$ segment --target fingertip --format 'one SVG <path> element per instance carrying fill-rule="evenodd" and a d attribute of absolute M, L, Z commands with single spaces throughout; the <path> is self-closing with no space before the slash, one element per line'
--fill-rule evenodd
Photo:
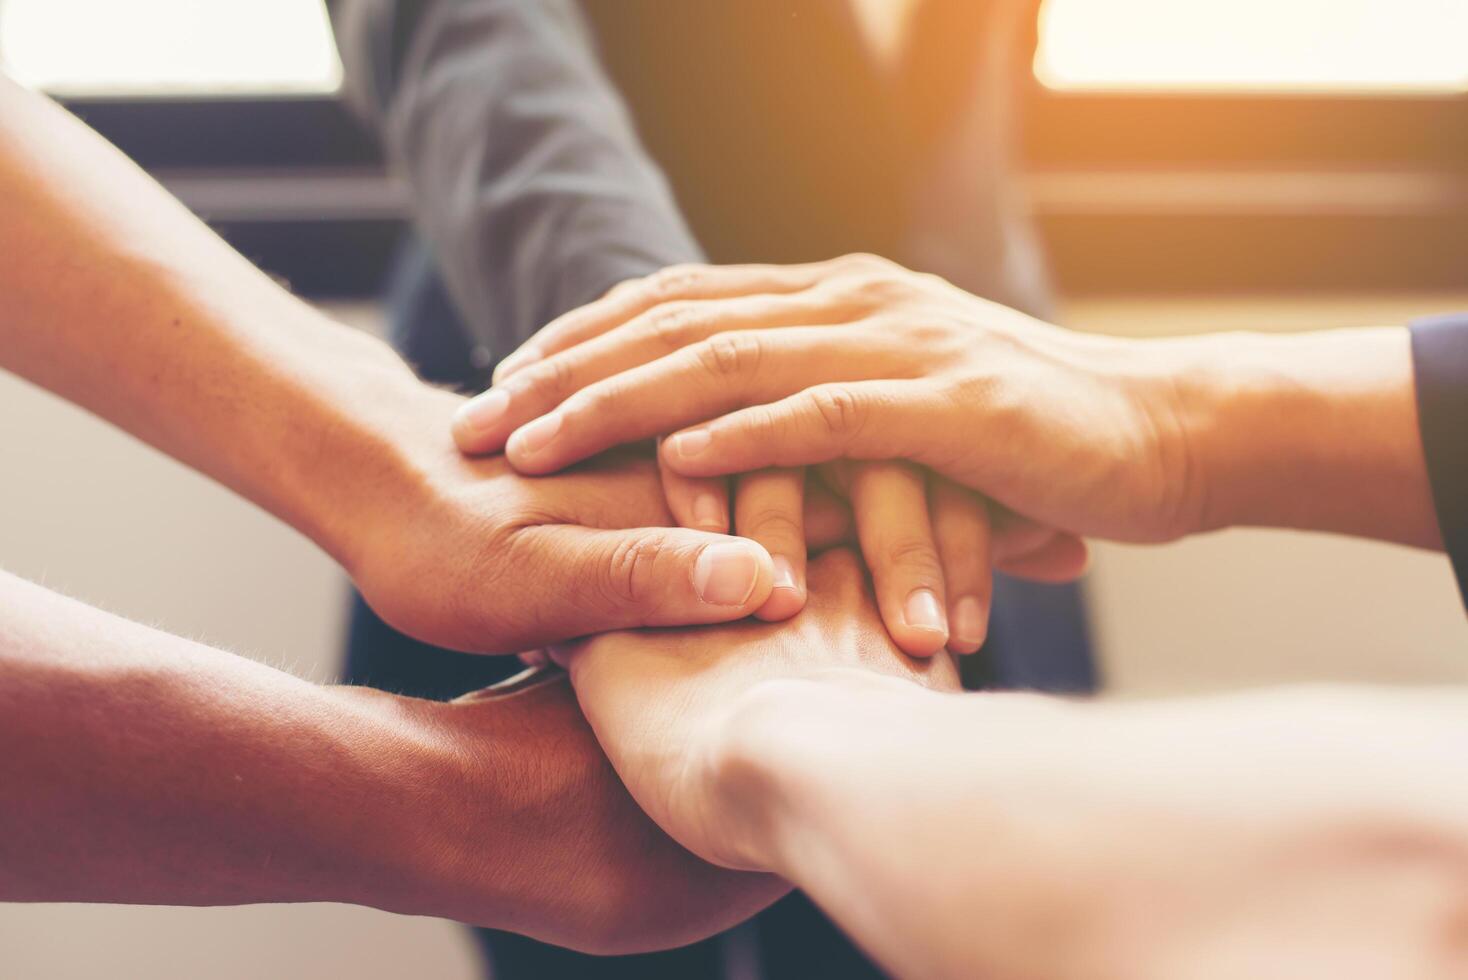
<path fill-rule="evenodd" d="M 561 429 L 564 418 L 560 412 L 550 412 L 523 425 L 511 434 L 505 445 L 506 458 L 515 469 L 525 474 L 543 474 L 552 472 L 559 468 L 554 453 L 549 451 L 549 446 Z"/>
<path fill-rule="evenodd" d="M 727 538 L 708 544 L 699 553 L 693 567 L 693 583 L 699 599 L 707 606 L 718 607 L 733 613 L 746 614 L 763 606 L 770 597 L 774 581 L 773 560 L 765 548 L 754 541 L 742 538 Z"/>
<path fill-rule="evenodd" d="M 499 428 L 509 408 L 510 395 L 502 389 L 490 389 L 463 403 L 455 412 L 451 422 L 451 431 L 457 447 L 465 454 L 474 455 L 489 453 L 499 449 L 502 442 L 497 437 Z"/>
<path fill-rule="evenodd" d="M 807 592 L 803 583 L 799 581 L 792 562 L 784 555 L 774 555 L 773 560 L 773 585 L 769 598 L 754 614 L 763 621 L 774 622 L 786 620 L 798 614 L 804 607 L 807 600 Z"/>
<path fill-rule="evenodd" d="M 1084 576 L 1090 565 L 1090 549 L 1084 540 L 1066 533 L 1057 533 L 1050 541 L 1035 551 L 999 562 L 996 567 L 1013 577 L 1052 584 L 1064 584 L 1076 581 Z"/>
<path fill-rule="evenodd" d="M 950 614 L 952 633 L 947 647 L 956 654 L 971 654 L 977 652 L 983 645 L 987 637 L 989 611 L 985 603 L 973 596 L 964 596 L 956 601 Z"/>
<path fill-rule="evenodd" d="M 892 633 L 893 640 L 902 651 L 912 657 L 920 659 L 929 659 L 945 649 L 949 641 L 946 633 L 941 631 L 924 630 L 906 627 Z"/>
<path fill-rule="evenodd" d="M 706 469 L 707 451 L 712 441 L 711 433 L 706 429 L 691 429 L 669 436 L 663 439 L 659 448 L 660 457 L 665 465 L 671 470 L 690 477 L 707 475 L 701 470 Z"/>
<path fill-rule="evenodd" d="M 920 588 L 911 592 L 902 603 L 902 622 L 899 629 L 891 631 L 895 642 L 909 655 L 917 657 L 931 657 L 948 645 L 949 631 L 946 614 L 936 592 L 929 588 Z"/>

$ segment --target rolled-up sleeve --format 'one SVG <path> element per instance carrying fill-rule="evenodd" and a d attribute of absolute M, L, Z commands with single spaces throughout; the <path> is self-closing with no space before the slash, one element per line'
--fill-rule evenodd
<path fill-rule="evenodd" d="M 702 259 L 662 174 L 641 146 L 629 114 L 601 66 L 580 10 L 568 0 L 341 0 L 333 9 L 353 103 L 378 129 L 391 162 L 412 188 L 417 226 L 432 249 L 451 293 L 476 339 L 500 356 L 561 313 L 598 296 L 615 283 L 671 264 Z"/>
<path fill-rule="evenodd" d="M 1440 532 L 1467 607 L 1468 603 L 1468 313 L 1427 318 L 1414 322 L 1410 328 L 1419 423 Z"/>

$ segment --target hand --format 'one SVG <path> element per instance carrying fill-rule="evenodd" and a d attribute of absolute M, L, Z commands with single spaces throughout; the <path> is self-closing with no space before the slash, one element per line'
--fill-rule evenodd
<path fill-rule="evenodd" d="M 1121 341 L 1066 332 L 868 255 L 805 266 L 676 269 L 651 278 L 563 318 L 537 335 L 533 348 L 509 358 L 487 398 L 501 407 L 492 425 L 472 411 L 461 417 L 456 434 L 461 448 L 477 452 L 505 444 L 509 460 L 524 473 L 547 473 L 615 444 L 733 414 L 663 440 L 661 462 L 673 472 L 698 477 L 843 458 L 918 462 L 1029 519 L 1020 532 L 1033 537 L 1034 525 L 1130 540 L 1167 540 L 1196 523 L 1200 506 L 1164 345 Z M 1068 537 L 1055 544 L 1062 568 L 1084 563 L 1079 543 Z"/>
<path fill-rule="evenodd" d="M 379 769 L 398 773 L 404 789 L 373 818 L 372 850 L 392 852 L 370 866 L 396 868 L 398 879 L 375 873 L 351 899 L 402 913 L 437 916 L 522 933 L 547 942 L 600 954 L 636 952 L 684 945 L 734 926 L 788 891 L 788 885 L 770 876 L 730 872 L 704 863 L 671 840 L 637 807 L 607 762 L 579 710 L 566 678 L 559 673 L 526 676 L 446 704 L 401 698 L 361 688 L 335 689 L 357 712 L 385 718 L 389 735 L 381 739 Z M 517 787 L 519 800 L 506 800 L 506 787 Z"/>
<path fill-rule="evenodd" d="M 910 655 L 927 656 L 946 646 L 955 653 L 974 653 L 986 641 L 994 566 L 1017 576 L 1044 581 L 1070 581 L 1082 573 L 1088 560 L 1082 543 L 1001 510 L 997 522 L 983 498 L 956 484 L 899 461 L 869 464 L 856 463 L 825 471 L 824 483 L 836 487 L 849 500 L 886 625 L 899 646 Z M 805 545 L 800 520 L 802 490 L 809 485 L 801 467 L 760 469 L 736 478 L 732 524 L 729 519 L 730 485 L 721 477 L 690 477 L 665 464 L 661 468 L 669 507 L 682 526 L 718 532 L 734 531 L 763 545 L 774 558 L 776 586 L 771 598 L 755 615 L 772 622 L 796 614 L 804 602 Z M 515 421 L 523 421 L 538 389 L 517 379 L 468 403 L 456 416 L 454 433 L 461 450 L 473 454 L 500 450 Z M 647 283 L 633 282 L 614 288 L 601 305 L 629 313 L 646 305 Z M 599 306 L 595 304 L 547 327 L 534 343 L 556 346 Z M 528 356 L 522 351 L 496 376 L 505 377 Z M 553 371 L 574 351 L 528 373 Z M 573 379 L 556 379 L 553 388 Z"/>
<path fill-rule="evenodd" d="M 392 626 L 419 639 L 456 650 L 513 653 L 609 629 L 713 623 L 747 617 L 766 602 L 773 587 L 773 566 L 765 550 L 748 540 L 671 527 L 653 460 L 625 456 L 603 459 L 552 479 L 527 479 L 516 474 L 502 458 L 465 459 L 447 437 L 449 419 L 462 399 L 421 388 L 385 436 L 391 448 L 377 451 L 384 475 L 365 479 L 367 506 L 344 510 L 327 536 L 342 543 L 335 549 L 370 605 Z"/>
<path fill-rule="evenodd" d="M 810 600 L 801 615 L 779 626 L 748 622 L 713 629 L 605 634 L 565 652 L 578 699 L 609 758 L 637 802 L 677 841 L 710 861 L 732 867 L 750 867 L 743 818 L 758 802 L 721 792 L 730 746 L 726 740 L 741 712 L 759 704 L 761 689 L 788 680 L 873 672 L 944 691 L 960 688 L 955 664 L 946 654 L 920 661 L 907 658 L 891 643 L 878 618 L 859 562 L 849 551 L 834 550 L 810 563 Z"/>

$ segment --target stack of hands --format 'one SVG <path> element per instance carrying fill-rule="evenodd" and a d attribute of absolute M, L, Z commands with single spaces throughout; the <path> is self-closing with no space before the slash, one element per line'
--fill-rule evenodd
<path fill-rule="evenodd" d="M 1461 707 L 1453 697 L 1294 694 L 1135 708 L 1012 695 L 959 696 L 955 659 L 984 643 L 995 569 L 1048 582 L 1075 579 L 1086 565 L 1085 535 L 1148 542 L 1241 524 L 1303 528 L 1440 546 L 1417 429 L 1409 339 L 1402 329 L 1144 342 L 1073 335 L 869 256 L 799 267 L 679 268 L 625 286 L 547 327 L 472 401 L 425 386 L 385 344 L 332 322 L 279 289 L 112 149 L 52 103 L 0 80 L 0 190 L 14 219 L 0 224 L 0 365 L 118 425 L 281 517 L 336 557 L 385 621 L 428 644 L 481 654 L 546 650 L 568 669 L 442 704 L 353 687 L 318 687 L 258 664 L 118 619 L 0 574 L 0 772 L 0 899 L 204 904 L 334 900 L 461 919 L 604 953 L 680 945 L 742 920 L 798 882 L 888 967 L 917 976 L 1258 976 L 1287 949 L 1316 976 L 1342 976 L 1408 949 L 1424 965 L 1461 964 L 1463 797 Z"/>
<path fill-rule="evenodd" d="M 677 842 L 714 865 L 792 877 L 827 900 L 879 886 L 913 893 L 913 861 L 931 871 L 986 826 L 1005 855 L 963 863 L 972 880 L 899 924 L 857 900 L 836 912 L 886 962 L 931 975 L 967 975 L 979 950 L 955 952 L 952 937 L 988 921 L 981 954 L 1001 975 L 1139 968 L 1183 976 L 1202 944 L 1219 939 L 1239 964 L 1273 963 L 1281 921 L 1309 930 L 1340 910 L 1320 901 L 1313 878 L 1270 916 L 1233 920 L 1237 935 L 1220 940 L 1210 919 L 1279 872 L 1273 863 L 1359 802 L 1336 753 L 1271 737 L 1240 741 L 1243 719 L 1287 726 L 1294 717 L 1320 718 L 1318 693 L 1131 712 L 1016 695 L 991 697 L 978 714 L 934 694 L 960 689 L 953 655 L 977 651 L 986 633 L 993 569 L 1048 582 L 1071 581 L 1086 568 L 1085 535 L 1153 543 L 1235 523 L 1306 525 L 1431 545 L 1431 511 L 1375 508 L 1384 487 L 1365 480 L 1354 502 L 1306 505 L 1277 491 L 1281 465 L 1297 465 L 1298 494 L 1308 495 L 1334 461 L 1296 463 L 1295 435 L 1251 436 L 1250 457 L 1239 451 L 1236 413 L 1258 410 L 1239 396 L 1281 368 L 1277 350 L 1253 356 L 1239 338 L 1224 368 L 1216 341 L 1141 343 L 1066 332 L 874 257 L 858 256 L 805 267 L 679 268 L 627 285 L 550 325 L 498 370 L 493 388 L 456 410 L 453 439 L 471 463 L 539 477 L 515 485 L 532 494 L 580 481 L 575 499 L 608 491 L 623 524 L 676 522 L 691 532 L 732 533 L 756 544 L 703 544 L 674 530 L 622 552 L 619 597 L 633 603 L 692 589 L 710 609 L 708 583 L 737 577 L 708 571 L 707 556 L 740 554 L 738 583 L 721 592 L 727 626 L 611 633 L 552 646 L 603 749 L 638 805 Z M 1398 384 L 1406 352 L 1399 331 L 1361 331 L 1325 371 L 1355 371 L 1350 398 L 1366 395 L 1372 422 L 1328 396 L 1336 377 L 1281 381 L 1373 450 L 1394 493 L 1413 482 L 1413 450 L 1393 446 L 1413 417 Z M 1272 754 L 1292 781 L 1309 769 L 1315 799 L 1263 830 L 1220 843 L 1218 821 L 1254 820 L 1273 799 L 1246 766 Z M 860 855 L 906 828 L 903 785 L 915 800 L 950 780 L 955 790 L 927 845 L 895 846 L 891 867 Z M 785 890 L 778 879 L 744 879 L 739 914 Z M 1075 931 L 1055 946 L 1021 941 L 1055 917 L 1070 917 Z M 1354 709 L 1378 710 L 1368 701 L 1325 714 L 1327 727 L 1348 742 Z M 647 625 L 702 619 L 692 604 L 645 612 Z M 1020 829 L 1012 821 L 1059 807 L 1084 818 Z M 609 455 L 655 439 L 657 461 Z M 1185 938 L 1173 945 L 1157 939 L 1164 918 Z M 1299 433 L 1330 437 L 1307 411 Z M 1140 933 L 1125 924 L 1136 916 L 1157 920 Z M 1371 860 L 1346 874 L 1372 881 Z M 846 852 L 828 842 L 853 826 Z M 1051 879 L 1070 878 L 1072 890 L 1038 886 Z M 1077 897 L 1106 892 L 1110 905 Z"/>

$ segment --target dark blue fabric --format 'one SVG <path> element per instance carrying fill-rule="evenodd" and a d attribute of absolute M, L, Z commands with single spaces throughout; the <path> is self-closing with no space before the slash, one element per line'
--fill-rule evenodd
<path fill-rule="evenodd" d="M 1410 330 L 1420 431 L 1442 540 L 1450 559 L 1465 603 L 1468 607 L 1468 313 L 1425 318 L 1412 323 Z"/>

